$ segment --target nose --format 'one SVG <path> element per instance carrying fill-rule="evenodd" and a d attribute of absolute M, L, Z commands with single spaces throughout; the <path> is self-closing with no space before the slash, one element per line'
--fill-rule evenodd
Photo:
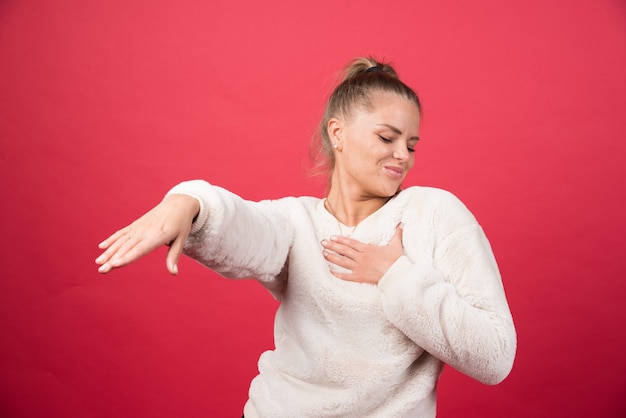
<path fill-rule="evenodd" d="M 406 144 L 402 143 L 402 141 L 398 141 L 396 146 L 392 154 L 393 157 L 401 161 L 406 161 L 409 159 L 410 155 Z"/>

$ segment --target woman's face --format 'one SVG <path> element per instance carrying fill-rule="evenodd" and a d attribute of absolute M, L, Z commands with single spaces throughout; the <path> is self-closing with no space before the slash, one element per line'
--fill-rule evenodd
<path fill-rule="evenodd" d="M 337 142 L 335 170 L 342 188 L 348 187 L 350 193 L 362 197 L 392 197 L 399 189 L 407 173 L 414 166 L 414 149 L 418 140 L 420 123 L 420 115 L 418 107 L 413 103 L 402 97 L 392 94 L 373 94 L 371 109 L 355 109 L 351 118 L 347 120 L 334 119 L 329 124 L 330 137 Z"/>

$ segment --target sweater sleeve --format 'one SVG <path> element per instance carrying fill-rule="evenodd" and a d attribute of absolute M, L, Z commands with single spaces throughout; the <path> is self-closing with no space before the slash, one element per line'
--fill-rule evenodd
<path fill-rule="evenodd" d="M 516 333 L 494 256 L 481 227 L 477 224 L 470 224 L 457 229 L 436 244 L 432 259 L 423 255 L 412 261 L 406 255 L 399 258 L 380 281 L 379 286 L 383 294 L 383 307 L 389 320 L 417 344 L 434 356 L 458 370 L 486 384 L 498 384 L 509 374 L 512 367 L 516 349 Z"/>
<path fill-rule="evenodd" d="M 285 265 L 293 239 L 293 230 L 281 206 L 275 201 L 254 202 L 246 200 L 224 189 L 201 180 L 194 180 L 181 183 L 170 190 L 167 194 L 185 194 L 196 198 L 200 204 L 200 210 L 192 225 L 192 229 L 184 248 L 184 253 L 209 268 L 228 278 L 256 278 L 272 291 Z"/>

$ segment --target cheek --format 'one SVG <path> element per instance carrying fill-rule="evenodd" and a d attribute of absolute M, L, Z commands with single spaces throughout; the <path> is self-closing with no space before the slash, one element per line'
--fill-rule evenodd
<path fill-rule="evenodd" d="M 412 153 L 410 158 L 407 164 L 407 171 L 410 171 L 413 167 L 415 163 L 415 157 L 414 153 Z"/>

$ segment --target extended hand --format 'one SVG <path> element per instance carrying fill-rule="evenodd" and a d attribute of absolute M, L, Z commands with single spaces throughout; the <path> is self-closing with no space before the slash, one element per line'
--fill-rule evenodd
<path fill-rule="evenodd" d="M 191 227 L 193 218 L 199 212 L 199 203 L 195 198 L 185 195 L 173 194 L 165 197 L 162 202 L 131 224 L 119 230 L 99 244 L 99 248 L 106 250 L 94 261 L 99 265 L 98 272 L 107 273 L 113 269 L 125 266 L 133 262 L 157 248 L 165 244 L 170 245 L 166 259 L 167 270 L 174 276 L 178 273 L 178 262 Z"/>
<path fill-rule="evenodd" d="M 322 245 L 324 248 L 323 254 L 326 260 L 338 266 L 349 270 L 349 272 L 341 272 L 331 269 L 331 273 L 337 277 L 344 280 L 365 283 L 377 284 L 384 274 L 399 257 L 403 255 L 402 236 L 403 231 L 401 226 L 399 225 L 394 236 L 388 244 L 384 246 L 379 246 L 369 245 L 353 239 L 339 236 L 333 237 L 329 240 L 323 240 Z"/>

